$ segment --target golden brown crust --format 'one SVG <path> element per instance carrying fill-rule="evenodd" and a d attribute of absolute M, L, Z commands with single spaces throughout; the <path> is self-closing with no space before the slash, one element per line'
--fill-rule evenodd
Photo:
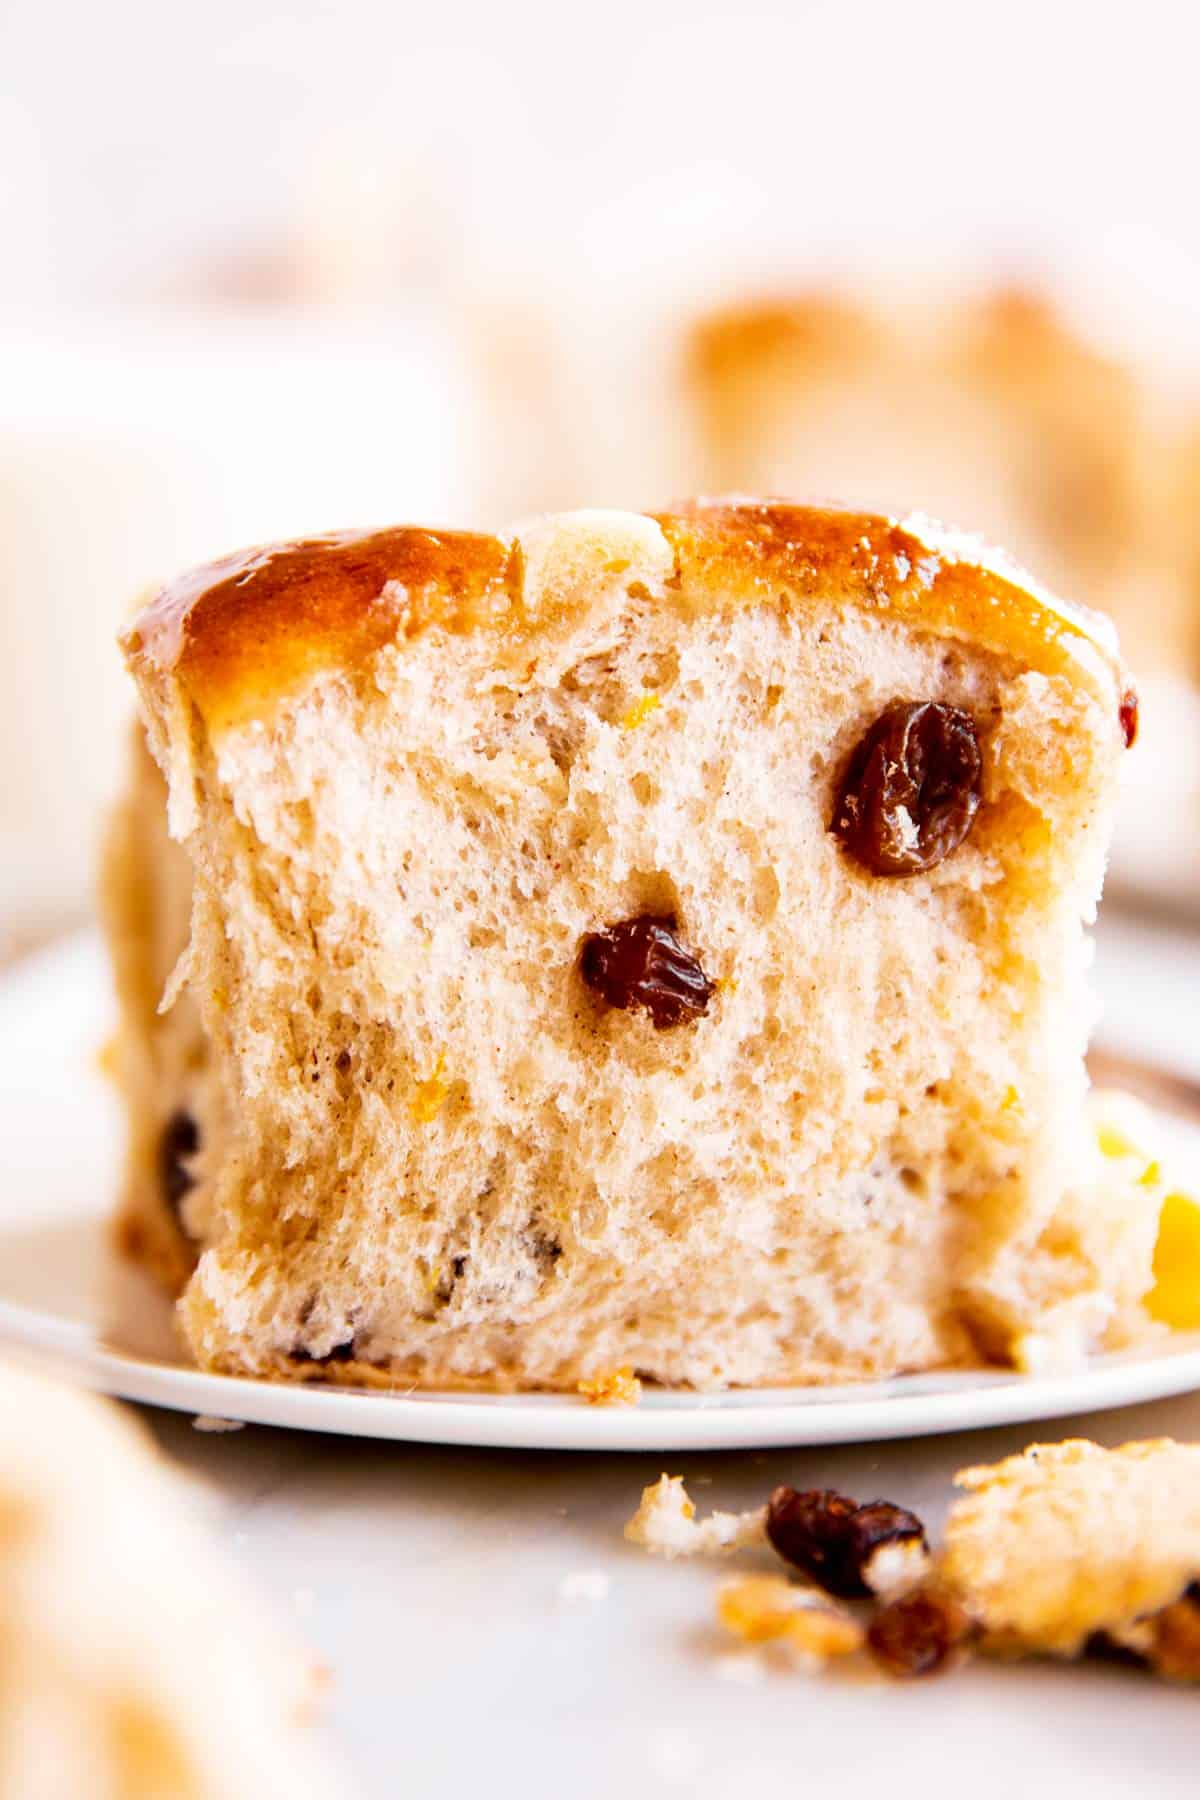
<path fill-rule="evenodd" d="M 396 637 L 414 635 L 432 623 L 463 632 L 509 610 L 520 579 L 512 545 L 488 535 L 398 527 L 369 533 L 343 532 L 250 550 L 191 571 L 160 591 L 121 640 L 132 665 L 147 660 L 176 672 L 212 727 L 251 716 L 322 669 L 358 663 Z"/>
<path fill-rule="evenodd" d="M 488 628 L 511 638 L 534 634 L 585 610 L 588 598 L 582 583 L 544 580 L 535 592 L 526 581 L 521 539 L 397 527 L 371 534 L 340 534 L 252 551 L 197 570 L 162 591 L 123 637 L 125 652 L 136 673 L 173 674 L 213 730 L 266 714 L 274 702 L 323 670 L 355 666 L 386 644 L 437 628 L 460 635 Z M 924 521 L 901 523 L 870 513 L 739 498 L 689 503 L 652 517 L 676 557 L 672 591 L 684 589 L 690 606 L 833 599 L 896 615 L 912 625 L 971 641 L 1048 673 L 1070 672 L 1107 691 L 1120 676 L 1108 621 L 1033 588 L 1018 571 L 1002 568 L 974 541 L 959 540 Z M 563 515 L 602 552 L 606 518 L 638 520 L 636 515 Z"/>
<path fill-rule="evenodd" d="M 987 407 L 992 417 L 975 415 L 976 442 L 961 444 L 967 487 L 976 482 L 985 516 L 1007 517 L 1048 562 L 1067 592 L 1087 594 L 1113 610 L 1133 640 L 1149 649 L 1164 628 L 1175 643 L 1188 646 L 1193 635 L 1178 619 L 1177 582 L 1162 551 L 1172 526 L 1163 515 L 1169 451 L 1148 386 L 1132 365 L 1108 351 L 1047 292 L 1015 283 L 920 303 L 837 286 L 727 306 L 693 321 L 683 351 L 682 385 L 700 433 L 699 465 L 717 486 L 787 482 L 788 467 L 818 467 L 822 429 L 833 428 L 835 465 L 861 501 L 888 462 L 896 468 L 906 419 L 917 441 L 940 442 L 948 460 L 967 422 L 964 407 Z M 845 431 L 857 432 L 858 479 L 847 475 Z M 883 445 L 872 445 L 872 418 L 883 435 Z M 945 474 L 930 501 L 937 512 Z"/>
<path fill-rule="evenodd" d="M 1114 634 L 1106 618 L 1037 590 L 1020 571 L 993 560 L 981 544 L 945 533 L 930 520 L 894 521 L 879 516 L 834 508 L 801 507 L 787 502 L 732 499 L 697 502 L 657 519 L 674 550 L 680 576 L 696 578 L 713 593 L 732 581 L 750 589 L 750 598 L 768 599 L 785 580 L 793 598 L 827 597 L 836 589 L 845 599 L 869 609 L 884 609 L 915 627 L 939 631 L 1018 658 L 1045 673 L 1099 674 L 1109 692 L 1120 673 Z"/>

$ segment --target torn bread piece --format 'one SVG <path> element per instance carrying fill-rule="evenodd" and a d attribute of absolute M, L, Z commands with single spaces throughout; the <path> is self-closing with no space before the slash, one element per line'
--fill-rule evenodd
<path fill-rule="evenodd" d="M 919 1518 L 888 1501 L 860 1505 L 833 1490 L 777 1487 L 764 1509 L 697 1520 L 682 1478 L 665 1476 L 644 1490 L 640 1507 L 625 1529 L 626 1538 L 668 1558 L 768 1546 L 807 1578 L 803 1585 L 778 1575 L 753 1575 L 722 1585 L 717 1610 L 725 1626 L 751 1643 L 792 1636 L 818 1663 L 865 1646 L 878 1666 L 896 1678 L 929 1677 L 957 1666 L 976 1648 L 998 1656 L 1114 1656 L 1176 1681 L 1200 1681 L 1200 1446 L 1157 1439 L 1109 1451 L 1082 1439 L 1057 1444 L 1036 1445 L 995 1465 L 967 1468 L 955 1480 L 967 1493 L 949 1513 L 943 1549 L 931 1556 Z M 838 1598 L 867 1602 L 858 1618 L 838 1605 Z M 824 1599 L 834 1625 L 818 1615 Z"/>
<path fill-rule="evenodd" d="M 642 1394 L 642 1384 L 631 1365 L 627 1364 L 609 1371 L 602 1371 L 593 1377 L 580 1380 L 576 1387 L 581 1397 L 591 1405 L 604 1406 L 630 1406 L 639 1404 Z"/>
<path fill-rule="evenodd" d="M 1200 1679 L 1200 1621 L 1193 1619 L 1200 1566 L 1200 1447 L 1163 1440 L 1130 1443 L 1111 1451 L 1083 1439 L 1032 1447 L 995 1465 L 967 1468 L 955 1480 L 967 1493 L 950 1512 L 937 1574 L 961 1599 L 981 1627 L 983 1647 L 1000 1654 L 1074 1657 L 1104 1640 L 1134 1649 L 1161 1672 L 1182 1679 Z"/>

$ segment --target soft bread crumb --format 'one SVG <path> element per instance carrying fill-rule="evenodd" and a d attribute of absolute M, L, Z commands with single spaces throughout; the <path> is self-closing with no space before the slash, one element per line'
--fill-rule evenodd
<path fill-rule="evenodd" d="M 623 1366 L 591 1378 L 581 1379 L 577 1385 L 577 1392 L 591 1405 L 614 1406 L 633 1406 L 641 1400 L 642 1384 L 630 1365 Z"/>
<path fill-rule="evenodd" d="M 863 1581 L 875 1597 L 885 1602 L 899 1598 L 920 1586 L 930 1572 L 931 1556 L 925 1540 L 916 1538 L 906 1538 L 883 1544 L 869 1556 L 862 1569 Z"/>
<path fill-rule="evenodd" d="M 739 1549 L 765 1545 L 766 1506 L 741 1513 L 717 1511 L 698 1521 L 682 1477 L 665 1475 L 644 1489 L 639 1507 L 624 1529 L 626 1539 L 668 1559 L 700 1555 L 723 1554 Z"/>
<path fill-rule="evenodd" d="M 986 1648 L 1010 1654 L 1078 1655 L 1096 1632 L 1118 1639 L 1139 1621 L 1177 1603 L 1200 1571 L 1200 1447 L 1164 1439 L 1130 1444 L 1111 1451 L 1083 1439 L 1032 1447 L 995 1465 L 966 1468 L 955 1479 L 968 1492 L 951 1510 L 938 1573 L 980 1622 Z"/>
<path fill-rule="evenodd" d="M 751 1575 L 724 1582 L 718 1590 L 716 1605 L 718 1618 L 727 1631 L 751 1644 L 785 1640 L 809 1665 L 817 1666 L 860 1650 L 864 1642 L 863 1628 L 847 1611 L 817 1589 L 798 1586 L 780 1575 Z"/>

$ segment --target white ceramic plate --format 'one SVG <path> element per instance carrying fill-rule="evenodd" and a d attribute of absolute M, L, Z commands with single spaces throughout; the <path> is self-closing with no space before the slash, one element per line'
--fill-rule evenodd
<path fill-rule="evenodd" d="M 742 1391 L 712 1396 L 648 1391 L 636 1408 L 596 1408 L 569 1397 L 383 1393 L 275 1384 L 203 1374 L 182 1362 L 171 1337 L 168 1306 L 138 1273 L 120 1268 L 107 1250 L 104 1228 L 119 1157 L 119 1119 L 96 1062 L 112 1012 L 104 960 L 94 936 L 84 935 L 33 958 L 0 982 L 0 1346 L 45 1360 L 86 1384 L 126 1398 L 218 1418 L 387 1439 L 547 1449 L 674 1450 L 817 1444 L 912 1436 L 1110 1408 L 1200 1388 L 1200 1334 L 1172 1339 L 1165 1350 L 1098 1357 L 1076 1374 L 1037 1379 L 991 1372 L 929 1375 L 816 1389 Z M 1200 1130 L 1165 1120 L 1178 1154 L 1200 1170 Z"/>

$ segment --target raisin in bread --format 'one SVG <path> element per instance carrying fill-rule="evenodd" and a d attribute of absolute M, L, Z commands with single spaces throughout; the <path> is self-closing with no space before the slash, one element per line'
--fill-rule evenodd
<path fill-rule="evenodd" d="M 314 1665 L 268 1623 L 212 1546 L 197 1511 L 197 1498 L 117 1408 L 0 1364 L 0 1795 L 5 1800 L 228 1800 L 334 1800 L 343 1790 L 304 1719 L 312 1704 Z"/>
<path fill-rule="evenodd" d="M 878 304 L 865 294 L 830 291 L 732 305 L 699 318 L 687 339 L 683 383 L 697 446 L 693 480 L 712 489 L 827 494 L 854 505 L 916 505 L 965 522 L 1008 547 L 1062 591 L 1112 613 L 1135 668 L 1200 673 L 1200 625 L 1195 576 L 1179 527 L 1195 544 L 1194 513 L 1173 490 L 1181 461 L 1174 405 L 1131 366 L 1092 342 L 1041 294 L 1021 291 L 986 292 L 937 304 Z"/>
<path fill-rule="evenodd" d="M 1086 965 L 1129 703 L 1109 631 L 926 523 L 750 501 L 700 504 L 664 516 L 587 512 L 548 517 L 500 537 L 401 529 L 278 545 L 201 570 L 164 591 L 124 636 L 153 752 L 169 786 L 170 846 L 155 821 L 160 779 L 143 758 L 108 863 L 109 918 L 123 972 L 133 1154 L 126 1214 L 158 1264 L 193 1263 L 179 1309 L 190 1349 L 207 1368 L 304 1379 L 563 1388 L 625 1364 L 665 1384 L 789 1383 L 1018 1357 L 1029 1341 L 1076 1349 L 1130 1329 L 1149 1279 L 1157 1202 L 1099 1156 L 1085 1114 Z M 184 951 L 161 1016 L 150 1009 L 173 941 Z M 180 907 L 179 844 L 194 882 L 187 948 Z"/>

